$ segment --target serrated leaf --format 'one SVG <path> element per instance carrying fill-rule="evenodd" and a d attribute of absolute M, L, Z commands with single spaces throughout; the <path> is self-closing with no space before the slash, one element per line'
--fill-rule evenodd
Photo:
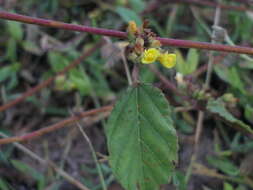
<path fill-rule="evenodd" d="M 118 13 L 120 15 L 125 22 L 134 21 L 135 21 L 137 25 L 141 25 L 142 22 L 140 17 L 133 11 L 130 9 L 122 7 L 118 7 L 115 9 L 116 13 Z"/>
<path fill-rule="evenodd" d="M 253 129 L 248 125 L 234 117 L 225 107 L 225 103 L 220 99 L 216 99 L 218 100 L 209 100 L 207 106 L 207 110 L 208 110 L 213 113 L 217 114 L 224 119 L 231 123 L 236 125 L 237 126 L 241 128 L 245 131 L 250 133 L 253 134 Z"/>
<path fill-rule="evenodd" d="M 122 98 L 116 104 L 110 116 L 106 130 L 106 134 L 108 143 L 109 159 L 114 175 L 121 183 L 124 188 L 128 190 L 154 190 L 158 188 L 160 184 L 168 183 L 168 181 L 172 174 L 174 167 L 173 162 L 177 162 L 178 141 L 171 117 L 171 110 L 167 101 L 161 91 L 156 88 L 146 84 L 140 84 L 134 87 L 130 87 Z"/>

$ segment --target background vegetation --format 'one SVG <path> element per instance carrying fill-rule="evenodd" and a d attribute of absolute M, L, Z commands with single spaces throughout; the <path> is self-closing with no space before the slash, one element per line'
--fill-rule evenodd
<path fill-rule="evenodd" d="M 140 76 L 142 81 L 153 84 L 161 89 L 170 103 L 174 107 L 173 118 L 179 138 L 179 161 L 170 185 L 164 185 L 160 189 L 205 189 L 242 190 L 253 189 L 253 144 L 252 135 L 253 113 L 252 78 L 253 60 L 250 56 L 217 52 L 213 53 L 214 59 L 214 71 L 211 76 L 210 88 L 206 91 L 201 90 L 205 82 L 207 66 L 210 56 L 208 51 L 192 49 L 184 49 L 168 47 L 168 51 L 174 51 L 177 55 L 177 68 L 168 70 L 155 63 L 151 69 L 142 66 Z M 116 99 L 122 95 L 128 84 L 122 60 L 121 49 L 125 41 L 90 34 L 67 31 L 1 20 L 0 41 L 0 73 L 1 105 L 14 100 L 28 90 L 53 76 L 67 66 L 75 62 L 81 63 L 63 75 L 57 76 L 53 83 L 30 96 L 20 103 L 0 113 L 0 136 L 19 136 L 45 127 L 82 112 L 114 103 Z M 0 1 L 1 10 L 37 17 L 90 26 L 125 31 L 128 21 L 135 20 L 137 24 L 141 24 L 144 18 L 149 20 L 151 28 L 161 37 L 165 37 L 210 42 L 213 30 L 216 30 L 216 42 L 232 45 L 252 46 L 253 16 L 253 4 L 236 1 L 225 1 L 219 2 L 232 7 L 222 7 L 219 26 L 223 28 L 212 28 L 216 7 L 196 3 L 175 3 L 163 0 L 151 1 L 134 0 L 100 1 L 78 0 L 74 1 L 60 0 L 12 0 Z M 16 144 L 0 145 L 0 189 L 6 190 L 45 189 L 51 190 L 64 189 L 99 189 L 118 190 L 122 189 L 115 180 L 107 161 L 106 141 L 103 128 L 110 109 L 101 114 L 87 117 L 68 127 L 27 142 L 22 145 Z M 201 134 L 196 129 L 199 110 L 205 111 Z M 95 46 L 88 57 L 83 54 Z M 78 125 L 84 126 L 85 133 L 80 132 Z M 181 73 L 185 78 L 175 77 L 176 73 Z M 207 96 L 216 99 L 207 103 Z M 233 7 L 243 7 L 242 11 L 233 9 Z M 102 44 L 102 38 L 107 42 Z M 196 133 L 201 136 L 196 139 Z"/>

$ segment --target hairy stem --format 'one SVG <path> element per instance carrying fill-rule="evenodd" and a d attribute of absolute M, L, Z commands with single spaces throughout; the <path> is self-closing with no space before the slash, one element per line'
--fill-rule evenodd
<path fill-rule="evenodd" d="M 0 11 L 0 18 L 8 20 L 12 20 L 25 23 L 32 24 L 62 29 L 74 31 L 84 32 L 88 32 L 93 34 L 109 36 L 121 38 L 125 39 L 126 37 L 127 39 L 127 34 L 128 33 L 115 30 L 104 29 L 78 25 L 74 24 L 70 24 L 56 21 L 25 16 L 18 14 L 9 13 L 4 11 Z M 237 53 L 248 54 L 253 55 L 253 48 L 237 46 L 232 46 L 216 44 L 213 44 L 205 42 L 199 42 L 187 40 L 182 40 L 166 38 L 162 38 L 158 37 L 157 39 L 164 45 L 179 47 L 184 48 L 193 48 L 210 50 L 219 51 L 232 52 Z"/>

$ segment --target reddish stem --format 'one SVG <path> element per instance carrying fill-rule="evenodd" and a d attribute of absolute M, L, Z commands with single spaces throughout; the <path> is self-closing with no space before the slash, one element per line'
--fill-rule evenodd
<path fill-rule="evenodd" d="M 21 22 L 26 23 L 33 24 L 50 27 L 68 30 L 75 31 L 84 32 L 88 32 L 94 34 L 109 36 L 121 38 L 127 38 L 127 33 L 115 30 L 111 30 L 99 28 L 90 27 L 73 24 L 69 24 L 61 22 L 50 20 L 35 18 L 27 16 L 5 12 L 6 11 L 0 11 L 0 18 L 8 20 L 12 20 Z M 186 40 L 180 40 L 165 38 L 159 38 L 159 37 L 156 39 L 160 40 L 163 45 L 174 46 L 184 48 L 193 48 L 210 50 L 219 51 L 232 52 L 237 53 L 248 54 L 253 55 L 253 48 L 236 46 L 221 45 L 213 44 L 205 42 L 198 42 Z"/>
<path fill-rule="evenodd" d="M 61 71 L 54 76 L 49 78 L 40 84 L 32 88 L 26 92 L 22 94 L 22 96 L 16 99 L 1 106 L 0 107 L 0 112 L 4 111 L 9 108 L 19 103 L 20 103 L 28 97 L 32 95 L 40 90 L 45 87 L 52 83 L 58 76 L 62 75 L 73 68 L 79 64 L 87 57 L 93 53 L 97 48 L 101 46 L 103 42 L 98 42 L 100 43 L 95 44 L 95 46 L 86 51 L 77 59 L 73 61 L 70 65 L 66 67 Z"/>
<path fill-rule="evenodd" d="M 79 113 L 69 118 L 52 125 L 27 134 L 22 136 L 5 138 L 1 139 L 0 140 L 0 145 L 5 144 L 16 142 L 21 142 L 29 140 L 40 137 L 41 136 L 47 134 L 51 132 L 62 128 L 79 120 L 85 117 L 93 115 L 104 112 L 111 111 L 113 107 L 112 105 L 108 105 L 110 106 L 105 106 L 100 108 L 91 110 L 84 112 Z"/>

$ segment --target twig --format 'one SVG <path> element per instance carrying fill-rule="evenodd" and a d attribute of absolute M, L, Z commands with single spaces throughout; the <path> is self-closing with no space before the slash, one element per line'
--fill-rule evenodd
<path fill-rule="evenodd" d="M 18 14 L 9 13 L 4 11 L 0 11 L 0 18 L 8 20 L 12 20 L 16 21 L 30 24 L 34 24 L 44 26 L 55 28 L 63 29 L 67 30 L 83 32 L 114 37 L 123 38 L 123 39 L 127 38 L 127 34 L 128 33 L 115 30 L 112 30 L 92 27 L 84 26 L 73 24 L 69 24 L 61 22 L 51 20 L 35 18 L 33 17 L 25 16 Z M 213 44 L 205 42 L 198 42 L 187 40 L 182 40 L 166 38 L 162 38 L 158 37 L 157 39 L 164 45 L 173 46 L 184 48 L 193 48 L 210 50 L 219 51 L 232 52 L 236 53 L 249 54 L 253 55 L 253 48 L 237 46 L 232 46 L 216 44 Z"/>
<path fill-rule="evenodd" d="M 102 170 L 100 166 L 100 164 L 97 158 L 95 150 L 89 138 L 83 129 L 83 127 L 79 124 L 81 123 L 77 122 L 76 123 L 84 138 L 87 142 L 90 149 L 92 153 L 92 156 L 94 160 L 98 171 L 101 184 L 102 184 L 103 190 L 107 190 L 107 189 L 104 178 Z"/>
<path fill-rule="evenodd" d="M 180 91 L 178 91 L 177 87 L 172 83 L 164 76 L 163 75 L 161 72 L 152 65 L 150 65 L 149 68 L 149 70 L 155 74 L 167 88 L 171 90 L 177 95 L 182 95 Z"/>
<path fill-rule="evenodd" d="M 32 95 L 40 90 L 45 87 L 49 85 L 59 76 L 64 74 L 79 64 L 87 57 L 97 50 L 97 48 L 101 46 L 103 44 L 103 40 L 102 42 L 98 42 L 95 46 L 86 51 L 77 59 L 72 62 L 69 66 L 65 67 L 62 71 L 58 72 L 55 76 L 49 78 L 40 84 L 32 88 L 26 92 L 22 94 L 22 96 L 12 101 L 1 106 L 0 107 L 0 112 L 4 111 L 9 108 L 19 103 L 20 103 L 28 97 Z"/>
<path fill-rule="evenodd" d="M 32 158 L 37 161 L 41 164 L 47 166 L 49 166 L 53 169 L 60 175 L 70 183 L 72 184 L 78 188 L 82 190 L 89 190 L 88 188 L 83 185 L 83 184 L 76 180 L 71 176 L 63 170 L 59 168 L 52 162 L 48 160 L 45 160 L 40 157 L 36 154 L 24 146 L 16 142 L 14 142 L 13 145 L 28 155 Z M 0 131 L 0 136 L 7 138 L 9 137 Z"/>
<path fill-rule="evenodd" d="M 195 151 L 196 155 L 198 151 L 198 144 L 200 136 L 202 131 L 204 118 L 204 113 L 203 111 L 199 111 L 198 115 L 198 119 L 197 123 L 195 139 Z M 208 89 L 209 87 L 210 82 L 211 78 L 211 74 L 213 69 L 214 57 L 213 52 L 210 52 L 209 56 L 208 65 L 207 71 L 206 78 L 204 86 L 204 89 Z M 214 23 L 213 27 L 216 27 L 218 26 L 220 21 L 221 7 L 219 6 L 217 6 L 214 19 Z M 215 39 L 215 28 L 213 30 L 211 43 L 214 44 L 218 42 Z"/>
<path fill-rule="evenodd" d="M 111 111 L 113 107 L 112 105 L 108 105 L 110 106 L 105 106 L 100 108 L 91 110 L 89 111 L 78 113 L 78 114 L 67 119 L 61 121 L 57 123 L 44 128 L 38 130 L 27 134 L 22 136 L 13 137 L 0 139 L 0 145 L 15 142 L 21 142 L 33 139 L 49 133 L 56 130 L 60 129 L 81 119 L 85 117 L 93 115 L 104 112 Z"/>
<path fill-rule="evenodd" d="M 204 113 L 203 111 L 199 111 L 198 113 L 198 117 L 195 135 L 194 138 L 194 145 L 193 154 L 192 154 L 190 163 L 188 168 L 187 171 L 186 183 L 188 183 L 189 180 L 192 173 L 192 170 L 195 162 L 197 158 L 199 146 L 199 140 L 202 132 L 203 126 L 204 117 Z M 214 59 L 213 52 L 210 52 L 209 57 L 208 68 L 204 87 L 206 90 L 209 86 L 213 64 Z M 218 6 L 217 5 L 214 20 L 214 26 L 218 26 L 220 18 L 220 14 L 221 8 Z M 213 37 L 211 42 L 214 43 L 216 43 L 215 38 L 214 40 L 215 28 L 213 31 L 212 37 Z"/>
<path fill-rule="evenodd" d="M 204 73 L 207 69 L 208 68 L 208 64 L 206 64 L 202 66 L 192 73 L 189 77 L 193 77 L 196 78 L 200 75 Z M 223 61 L 227 54 L 228 53 L 223 53 L 222 55 L 218 56 L 216 56 L 213 63 L 214 65 L 219 64 Z"/>
<path fill-rule="evenodd" d="M 123 51 L 121 49 L 120 55 L 121 53 L 121 56 L 124 66 L 128 82 L 129 86 L 132 86 L 133 82 L 132 79 L 128 65 L 127 60 Z"/>

